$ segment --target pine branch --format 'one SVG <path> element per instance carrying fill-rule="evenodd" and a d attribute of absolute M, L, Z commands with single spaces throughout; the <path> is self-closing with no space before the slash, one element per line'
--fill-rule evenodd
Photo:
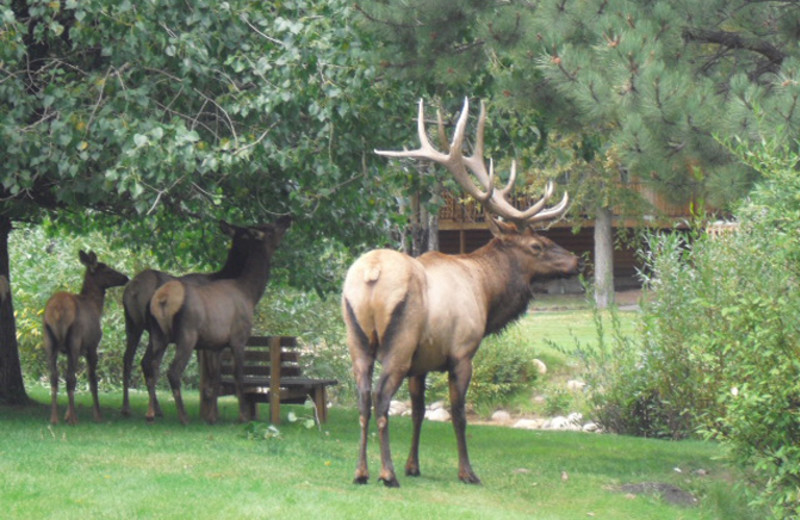
<path fill-rule="evenodd" d="M 706 43 L 719 45 L 726 49 L 747 50 L 758 54 L 766 58 L 750 75 L 751 80 L 756 80 L 765 73 L 773 73 L 778 72 L 783 61 L 787 55 L 780 49 L 767 41 L 763 40 L 745 37 L 735 32 L 710 30 L 699 28 L 685 28 L 682 33 L 683 40 L 689 43 Z"/>

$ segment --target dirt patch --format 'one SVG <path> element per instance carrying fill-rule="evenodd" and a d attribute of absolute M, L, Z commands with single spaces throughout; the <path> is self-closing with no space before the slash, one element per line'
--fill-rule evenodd
<path fill-rule="evenodd" d="M 686 507 L 691 507 L 697 505 L 698 501 L 692 494 L 674 485 L 660 482 L 644 482 L 635 484 L 624 484 L 618 489 L 622 492 L 635 495 L 659 495 L 666 502 L 670 504 Z"/>

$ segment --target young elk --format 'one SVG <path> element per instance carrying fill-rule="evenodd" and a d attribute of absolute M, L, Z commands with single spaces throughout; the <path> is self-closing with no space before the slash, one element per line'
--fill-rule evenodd
<path fill-rule="evenodd" d="M 168 371 L 168 377 L 175 401 L 180 421 L 185 424 L 189 421 L 182 400 L 180 378 L 194 349 L 218 351 L 230 346 L 234 355 L 235 377 L 240 406 L 240 420 L 247 420 L 248 411 L 241 394 L 245 344 L 251 333 L 254 308 L 262 296 L 269 278 L 272 257 L 291 222 L 291 217 L 281 217 L 276 223 L 248 228 L 244 238 L 246 254 L 243 268 L 238 277 L 214 281 L 204 285 L 196 285 L 175 280 L 167 282 L 156 291 L 150 302 L 150 309 L 154 322 L 150 324 L 151 345 L 142 362 L 151 402 L 146 417 L 149 422 L 155 418 L 155 386 L 162 357 L 168 344 L 175 343 L 176 352 Z"/>
<path fill-rule="evenodd" d="M 375 151 L 381 155 L 431 160 L 445 166 L 466 192 L 483 204 L 486 210 L 512 222 L 505 223 L 489 218 L 494 240 L 471 254 L 452 255 L 430 252 L 416 258 L 390 250 L 374 250 L 363 255 L 349 269 L 343 286 L 342 307 L 358 394 L 361 434 L 359 457 L 354 483 L 365 484 L 369 476 L 366 458 L 368 431 L 373 396 L 381 453 L 380 480 L 388 487 L 398 486 L 390 452 L 388 414 L 390 401 L 404 378 L 408 378 L 408 386 L 412 402 L 413 435 L 410 453 L 405 468 L 406 476 L 420 475 L 418 456 L 420 432 L 425 410 L 424 397 L 426 374 L 432 371 L 448 371 L 452 416 L 459 456 L 459 478 L 466 483 L 480 483 L 470 464 L 466 442 L 465 398 L 472 373 L 472 360 L 483 337 L 500 331 L 524 312 L 532 296 L 531 283 L 535 278 L 572 275 L 578 272 L 579 258 L 542 236 L 533 233 L 527 226 L 536 222 L 558 218 L 567 210 L 567 194 L 555 207 L 543 209 L 553 192 L 552 182 L 548 184 L 544 197 L 525 211 L 516 210 L 505 198 L 516 180 L 513 162 L 509 182 L 503 189 L 495 189 L 492 166 L 487 173 L 483 157 L 483 131 L 486 114 L 481 104 L 474 154 L 468 158 L 461 155 L 468 110 L 466 99 L 448 153 L 438 152 L 430 143 L 426 134 L 422 101 L 419 106 L 418 130 L 421 147 L 417 150 L 401 152 Z M 373 371 L 376 360 L 382 364 L 381 373 L 372 392 Z M 468 169 L 481 185 L 479 189 L 468 173 Z M 445 135 L 440 117 L 439 134 Z"/>
<path fill-rule="evenodd" d="M 124 285 L 128 280 L 127 276 L 98 261 L 95 253 L 79 251 L 80 262 L 86 267 L 83 285 L 80 294 L 61 292 L 54 293 L 46 304 L 44 315 L 44 343 L 48 358 L 51 387 L 51 424 L 58 424 L 57 397 L 59 375 L 57 365 L 57 358 L 60 351 L 67 355 L 67 372 L 65 377 L 69 401 L 65 419 L 67 423 L 73 425 L 77 423 L 74 401 L 77 363 L 80 355 L 86 356 L 90 386 L 93 399 L 93 414 L 95 422 L 101 419 L 98 397 L 96 369 L 97 363 L 97 348 L 102 335 L 100 319 L 102 314 L 106 288 Z"/>
<path fill-rule="evenodd" d="M 239 275 L 243 267 L 246 254 L 245 248 L 247 228 L 234 226 L 220 220 L 221 231 L 232 239 L 226 262 L 219 271 L 212 273 L 192 273 L 179 277 L 160 271 L 148 269 L 137 274 L 126 286 L 123 295 L 123 304 L 125 311 L 126 339 L 126 347 L 123 358 L 123 400 L 121 412 L 123 416 L 130 416 L 129 389 L 134 359 L 142 334 L 146 327 L 146 321 L 150 300 L 157 289 L 168 281 L 177 279 L 183 282 L 200 285 L 209 283 L 214 280 L 232 278 Z M 162 416 L 160 406 L 157 401 L 153 404 L 157 415 Z"/>

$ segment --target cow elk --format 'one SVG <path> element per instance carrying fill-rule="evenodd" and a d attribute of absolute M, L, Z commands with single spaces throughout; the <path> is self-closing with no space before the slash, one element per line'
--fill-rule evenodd
<path fill-rule="evenodd" d="M 241 394 L 244 348 L 251 332 L 254 309 L 263 294 L 270 275 L 271 259 L 292 220 L 287 215 L 272 223 L 248 228 L 242 238 L 246 253 L 241 273 L 233 278 L 212 281 L 204 285 L 197 285 L 176 280 L 168 281 L 155 292 L 150 302 L 150 310 L 153 320 L 150 324 L 151 343 L 142 362 L 150 399 L 146 417 L 148 421 L 154 420 L 156 395 L 155 386 L 161 361 L 168 343 L 175 343 L 176 351 L 168 371 L 168 378 L 181 423 L 186 424 L 188 420 L 181 396 L 181 377 L 194 349 L 217 352 L 229 346 L 233 352 L 235 378 L 240 407 L 240 420 L 247 420 L 249 413 Z"/>
<path fill-rule="evenodd" d="M 470 254 L 452 255 L 430 252 L 416 258 L 386 249 L 374 250 L 363 255 L 348 270 L 343 288 L 342 309 L 358 395 L 361 435 L 355 483 L 364 484 L 368 481 L 367 452 L 368 429 L 373 399 L 381 452 L 380 480 L 388 487 L 398 486 L 390 452 L 388 414 L 390 401 L 404 378 L 408 378 L 408 387 L 412 402 L 413 431 L 411 449 L 405 468 L 406 476 L 420 475 L 418 455 L 420 432 L 425 410 L 424 397 L 426 375 L 432 371 L 447 371 L 452 417 L 459 457 L 459 478 L 466 483 L 481 483 L 470 465 L 466 442 L 465 398 L 472 373 L 472 360 L 484 336 L 500 331 L 524 312 L 532 296 L 531 283 L 536 278 L 575 275 L 580 267 L 578 258 L 550 240 L 531 231 L 529 224 L 559 218 L 567 209 L 568 195 L 553 207 L 544 208 L 553 191 L 553 184 L 548 182 L 543 198 L 522 212 L 505 199 L 515 182 L 515 167 L 512 162 L 509 181 L 503 189 L 495 189 L 492 163 L 487 171 L 483 157 L 483 131 L 486 113 L 482 104 L 473 155 L 466 157 L 461 154 L 468 112 L 466 99 L 447 154 L 437 151 L 426 136 L 422 100 L 419 105 L 418 130 L 421 148 L 400 152 L 375 151 L 380 155 L 431 160 L 444 166 L 467 193 L 482 203 L 487 211 L 504 218 L 508 223 L 488 218 L 494 238 L 486 245 Z M 373 372 L 376 359 L 382 365 L 381 373 L 372 391 Z M 439 117 L 439 134 L 445 142 L 443 124 Z M 476 179 L 480 187 L 475 184 L 468 172 Z"/>
<path fill-rule="evenodd" d="M 93 400 L 93 414 L 95 422 L 101 419 L 99 406 L 96 369 L 98 360 L 97 349 L 102 336 L 101 321 L 106 289 L 126 284 L 129 280 L 127 276 L 98 261 L 95 253 L 79 251 L 80 262 L 86 267 L 82 289 L 80 294 L 57 292 L 47 302 L 44 313 L 44 343 L 48 359 L 51 387 L 51 424 L 58 424 L 57 397 L 59 376 L 57 364 L 57 359 L 60 352 L 67 355 L 67 370 L 65 376 L 69 402 L 65 418 L 66 423 L 73 425 L 77 423 L 74 401 L 77 363 L 80 356 L 85 356 L 87 363 L 89 381 Z"/>
<path fill-rule="evenodd" d="M 134 358 L 143 332 L 146 327 L 149 303 L 156 290 L 168 281 L 177 279 L 183 282 L 198 285 L 206 284 L 215 280 L 231 278 L 239 275 L 242 269 L 246 253 L 245 246 L 246 242 L 244 238 L 247 228 L 237 227 L 220 220 L 221 231 L 232 239 L 226 262 L 219 271 L 211 273 L 191 273 L 178 277 L 158 270 L 148 269 L 137 274 L 126 286 L 123 295 L 123 303 L 125 316 L 126 346 L 123 358 L 123 401 L 121 411 L 123 416 L 130 416 L 129 394 Z M 154 405 L 156 415 L 162 416 L 157 400 Z"/>

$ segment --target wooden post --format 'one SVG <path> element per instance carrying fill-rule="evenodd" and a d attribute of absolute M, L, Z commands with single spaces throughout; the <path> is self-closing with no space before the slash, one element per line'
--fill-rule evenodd
<path fill-rule="evenodd" d="M 282 349 L 280 336 L 270 336 L 269 342 L 270 352 L 270 390 L 269 394 L 270 398 L 270 420 L 272 424 L 280 424 L 280 397 L 281 393 L 280 386 L 281 360 L 281 353 Z"/>

